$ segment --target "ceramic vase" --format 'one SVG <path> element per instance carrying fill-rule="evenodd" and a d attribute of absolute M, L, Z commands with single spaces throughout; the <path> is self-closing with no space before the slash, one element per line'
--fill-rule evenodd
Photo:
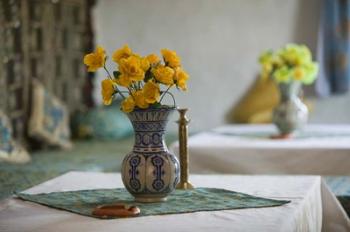
<path fill-rule="evenodd" d="M 134 128 L 135 142 L 132 150 L 124 159 L 122 165 L 122 179 L 125 187 L 134 197 L 137 202 L 158 202 L 165 201 L 167 196 L 174 190 L 179 180 L 179 163 L 175 155 L 171 154 L 166 146 L 164 138 L 169 115 L 175 110 L 175 108 L 165 107 L 154 109 L 137 109 L 127 114 Z"/>
<path fill-rule="evenodd" d="M 300 99 L 299 94 L 301 90 L 301 82 L 292 82 L 290 83 L 281 83 L 278 85 L 280 94 L 280 102 L 278 106 L 274 109 L 273 116 L 273 122 L 279 130 L 281 136 L 285 136 L 293 134 L 297 130 L 302 128 L 306 124 L 308 117 L 308 110 L 306 106 Z"/>

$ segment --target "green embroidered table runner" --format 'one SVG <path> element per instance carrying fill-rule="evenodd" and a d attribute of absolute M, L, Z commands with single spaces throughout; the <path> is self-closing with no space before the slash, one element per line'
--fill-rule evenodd
<path fill-rule="evenodd" d="M 21 199 L 34 202 L 51 207 L 91 217 L 97 217 L 92 215 L 92 211 L 96 206 L 101 205 L 120 203 L 124 203 L 138 206 L 141 211 L 140 216 L 158 215 L 187 213 L 201 211 L 207 211 L 224 210 L 250 208 L 272 207 L 283 205 L 291 201 L 277 200 L 257 197 L 242 193 L 222 189 L 210 188 L 198 188 L 191 190 L 177 190 L 169 196 L 167 202 L 157 203 L 142 203 L 134 202 L 132 196 L 122 187 L 117 189 L 104 189 L 88 190 L 61 192 L 56 192 L 45 194 L 37 194 L 33 195 L 21 193 L 16 194 Z"/>

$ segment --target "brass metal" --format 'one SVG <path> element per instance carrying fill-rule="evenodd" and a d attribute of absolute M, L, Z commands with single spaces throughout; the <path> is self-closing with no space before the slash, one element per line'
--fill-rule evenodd
<path fill-rule="evenodd" d="M 176 122 L 179 124 L 179 147 L 180 169 L 180 181 L 176 188 L 179 189 L 193 189 L 194 187 L 189 181 L 189 157 L 187 139 L 188 141 L 188 125 L 190 121 L 186 116 L 186 112 L 189 110 L 185 108 L 180 108 L 178 109 L 177 109 L 180 115 L 180 119 Z"/>

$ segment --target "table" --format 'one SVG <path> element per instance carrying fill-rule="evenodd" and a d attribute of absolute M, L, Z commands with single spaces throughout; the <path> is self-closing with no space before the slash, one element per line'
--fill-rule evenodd
<path fill-rule="evenodd" d="M 273 125 L 228 125 L 206 132 L 200 133 L 190 137 L 188 143 L 189 145 L 190 169 L 192 173 L 219 173 L 242 174 L 295 174 L 318 175 L 350 175 L 350 125 L 309 125 L 298 135 L 293 139 L 278 140 L 269 138 L 269 136 L 278 133 Z M 171 150 L 177 153 L 178 149 L 178 144 L 176 143 L 171 145 Z"/>
<path fill-rule="evenodd" d="M 191 180 L 195 186 L 224 188 L 264 197 L 292 201 L 291 203 L 278 207 L 247 209 L 204 212 L 199 212 L 187 214 L 181 214 L 110 220 L 102 220 L 78 215 L 64 211 L 54 209 L 33 203 L 10 198 L 0 202 L 0 231 L 4 232 L 15 231 L 100 231 L 160 231 L 189 231 L 267 231 L 271 232 L 276 231 L 309 231 L 326 231 L 350 231 L 350 223 L 343 210 L 334 196 L 328 189 L 319 176 L 250 176 L 228 175 L 192 175 Z M 116 173 L 70 172 L 34 187 L 24 192 L 33 194 L 38 193 L 46 193 L 56 191 L 64 191 L 101 188 L 113 188 L 122 186 L 120 174 Z"/>

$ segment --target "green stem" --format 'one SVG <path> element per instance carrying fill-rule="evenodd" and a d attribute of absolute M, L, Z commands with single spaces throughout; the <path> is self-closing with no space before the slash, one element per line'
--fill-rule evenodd
<path fill-rule="evenodd" d="M 104 69 L 107 73 L 110 80 L 114 80 L 113 79 L 110 73 L 106 67 L 104 63 L 103 69 L 104 67 Z M 118 88 L 116 85 L 114 86 L 117 91 L 117 93 L 119 93 L 122 97 L 124 100 L 126 98 Z"/>
<path fill-rule="evenodd" d="M 139 90 L 136 83 L 134 82 L 133 81 L 132 86 L 135 90 L 135 91 Z"/>
<path fill-rule="evenodd" d="M 138 83 L 139 90 L 140 89 L 142 89 L 142 85 L 140 80 Z"/>
<path fill-rule="evenodd" d="M 159 103 L 161 103 L 165 95 L 169 90 L 172 86 L 171 84 L 166 90 L 165 93 L 164 91 L 160 99 Z"/>
<path fill-rule="evenodd" d="M 127 88 L 129 92 L 129 95 L 133 97 L 134 98 L 132 95 L 132 92 L 130 88 L 129 87 Z"/>

